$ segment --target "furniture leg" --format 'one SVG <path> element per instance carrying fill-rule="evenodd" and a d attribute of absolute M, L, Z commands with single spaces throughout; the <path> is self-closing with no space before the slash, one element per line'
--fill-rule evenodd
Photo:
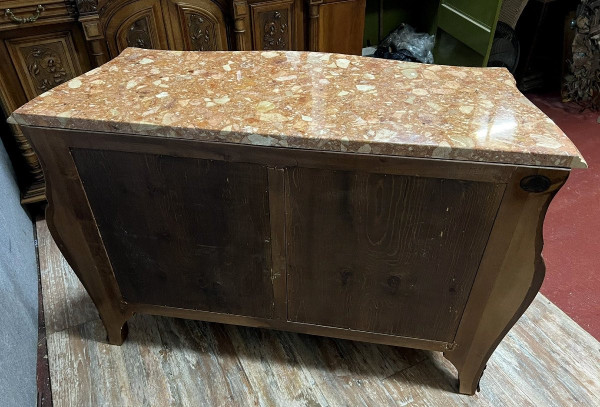
<path fill-rule="evenodd" d="M 458 371 L 460 393 L 471 395 L 475 393 L 487 362 L 496 347 L 532 302 L 539 290 L 545 274 L 545 266 L 541 255 L 543 244 L 542 228 L 546 211 L 553 196 L 566 180 L 565 174 L 557 174 L 550 171 L 537 175 L 525 177 L 517 170 L 508 186 L 498 216 L 511 221 L 496 224 L 492 231 L 481 265 L 455 339 L 455 348 L 444 353 L 445 357 L 454 364 Z M 505 216 L 510 212 L 512 217 Z"/>
<path fill-rule="evenodd" d="M 48 206 L 46 210 L 46 219 L 50 232 L 69 264 L 80 280 L 96 306 L 101 319 L 107 331 L 108 343 L 121 345 L 127 334 L 126 322 L 131 313 L 127 311 L 127 306 L 114 279 L 114 275 L 99 233 L 92 231 L 91 227 L 97 227 L 71 156 L 67 149 L 56 149 L 54 143 L 62 144 L 61 140 L 50 135 L 37 136 L 30 134 L 29 129 L 24 129 L 24 135 L 36 138 L 34 145 L 37 154 L 45 159 L 40 160 L 46 176 L 47 184 L 52 187 L 47 194 Z M 50 160 L 57 165 L 51 168 L 45 165 L 45 160 Z M 54 182 L 57 178 L 62 181 Z"/>

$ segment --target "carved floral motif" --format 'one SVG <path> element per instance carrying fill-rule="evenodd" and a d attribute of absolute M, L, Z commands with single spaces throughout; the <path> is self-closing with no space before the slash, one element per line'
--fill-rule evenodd
<path fill-rule="evenodd" d="M 97 0 L 76 0 L 76 2 L 77 8 L 80 14 L 84 14 L 95 13 L 97 10 L 98 3 Z"/>
<path fill-rule="evenodd" d="M 150 34 L 148 18 L 145 16 L 140 18 L 133 23 L 127 31 L 126 40 L 128 46 L 140 48 L 151 49 L 152 47 L 152 42 Z"/>
<path fill-rule="evenodd" d="M 64 54 L 62 57 L 60 53 L 48 46 L 42 45 L 36 45 L 23 50 L 24 51 L 27 68 L 37 90 L 42 93 L 74 77 L 73 72 L 67 72 L 63 63 Z"/>
<path fill-rule="evenodd" d="M 263 49 L 268 50 L 282 50 L 287 49 L 288 32 L 287 15 L 287 11 L 275 11 L 270 13 L 265 13 L 264 20 L 264 26 Z"/>
<path fill-rule="evenodd" d="M 189 31 L 190 38 L 192 46 L 192 50 L 203 51 L 216 50 L 217 48 L 215 30 L 215 23 L 206 17 L 199 14 L 191 13 L 186 14 L 186 20 Z"/>

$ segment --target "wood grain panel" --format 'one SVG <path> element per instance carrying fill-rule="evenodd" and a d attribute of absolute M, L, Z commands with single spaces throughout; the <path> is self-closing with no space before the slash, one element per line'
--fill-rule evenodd
<path fill-rule="evenodd" d="M 314 27 L 310 31 L 310 37 L 309 44 L 311 44 L 310 50 L 324 52 L 342 53 L 346 54 L 361 55 L 365 20 L 365 0 L 326 1 L 320 0 L 311 0 L 310 2 L 313 9 L 311 17 L 311 23 Z"/>
<path fill-rule="evenodd" d="M 75 149 L 72 153 L 120 288 L 126 302 L 159 305 L 267 318 L 273 314 L 273 293 L 271 279 L 271 268 L 268 184 L 266 168 L 256 165 L 123 152 Z"/>
<path fill-rule="evenodd" d="M 429 178 L 295 168 L 289 172 L 288 178 L 286 231 L 288 248 L 288 319 L 292 321 L 340 327 L 410 337 L 452 342 L 494 220 L 505 186 L 500 184 Z"/>

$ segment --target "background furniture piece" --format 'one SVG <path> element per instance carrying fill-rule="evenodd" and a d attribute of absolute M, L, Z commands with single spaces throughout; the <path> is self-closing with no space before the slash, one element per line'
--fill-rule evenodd
<path fill-rule="evenodd" d="M 0 2 L 0 104 L 6 118 L 17 108 L 38 95 L 115 57 L 127 47 L 180 50 L 306 50 L 360 54 L 364 27 L 365 0 L 156 0 L 47 0 L 29 1 L 12 0 Z M 43 202 L 45 184 L 39 161 L 17 125 L 11 125 L 10 131 L 3 132 L 2 138 L 8 149 L 20 179 L 23 203 Z"/>
<path fill-rule="evenodd" d="M 18 107 L 49 89 L 89 70 L 91 66 L 83 33 L 80 25 L 76 23 L 77 10 L 74 2 L 61 0 L 21 1 L 0 1 L 0 104 L 6 117 Z M 9 131 L 2 131 L 2 139 L 5 144 L 19 178 L 23 203 L 30 203 L 44 199 L 44 179 L 38 160 L 18 126 L 11 125 Z"/>
<path fill-rule="evenodd" d="M 476 1 L 466 0 L 367 0 L 365 31 L 363 46 L 376 46 L 388 33 L 392 31 L 402 23 L 407 23 L 414 27 L 417 31 L 435 34 L 434 61 L 437 64 L 465 66 L 486 66 L 502 2 L 501 0 L 480 0 Z"/>
<path fill-rule="evenodd" d="M 47 219 L 51 234 L 96 304 L 111 343 L 121 345 L 127 333 L 126 320 L 138 312 L 285 330 L 440 351 L 458 368 L 461 393 L 473 394 L 491 353 L 532 301 L 543 280 L 542 227 L 547 207 L 573 168 L 585 168 L 585 162 L 569 139 L 516 89 L 507 71 L 421 65 L 340 55 L 305 53 L 174 53 L 130 48 L 115 60 L 40 97 L 12 113 L 40 155 L 49 182 Z"/>
<path fill-rule="evenodd" d="M 515 76 L 519 88 L 522 92 L 545 91 L 560 91 L 567 56 L 564 52 L 564 43 L 572 43 L 575 30 L 565 30 L 565 21 L 571 10 L 575 10 L 579 0 L 530 0 L 526 6 L 516 27 L 521 44 L 521 57 Z M 565 39 L 571 35 L 571 42 Z"/>

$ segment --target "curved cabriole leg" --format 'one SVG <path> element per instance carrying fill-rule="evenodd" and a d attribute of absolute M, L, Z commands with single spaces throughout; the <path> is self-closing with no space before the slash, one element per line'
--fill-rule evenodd
<path fill-rule="evenodd" d="M 545 268 L 541 255 L 543 244 L 542 228 L 546 211 L 551 199 L 565 181 L 569 171 L 557 170 L 537 170 L 517 169 L 511 182 L 507 185 L 502 203 L 468 301 L 456 335 L 454 348 L 443 355 L 458 369 L 459 393 L 473 395 L 476 391 L 488 360 L 500 342 L 532 302 L 538 292 L 544 278 Z"/>
<path fill-rule="evenodd" d="M 94 218 L 69 151 L 68 137 L 46 129 L 37 129 L 35 132 L 24 126 L 23 131 L 39 156 L 46 179 L 46 193 L 48 204 L 46 211 L 46 219 L 49 230 L 60 250 L 92 299 L 107 331 L 108 341 L 112 344 L 121 345 L 127 334 L 126 321 L 130 315 L 127 311 L 127 304 L 123 301 Z M 57 178 L 61 182 L 53 182 Z"/>
<path fill-rule="evenodd" d="M 107 340 L 109 344 L 114 345 L 118 345 L 118 346 L 122 345 L 128 334 L 128 326 L 126 321 L 120 324 L 116 322 L 111 324 L 106 324 L 103 319 L 103 323 L 106 329 L 107 333 Z"/>

